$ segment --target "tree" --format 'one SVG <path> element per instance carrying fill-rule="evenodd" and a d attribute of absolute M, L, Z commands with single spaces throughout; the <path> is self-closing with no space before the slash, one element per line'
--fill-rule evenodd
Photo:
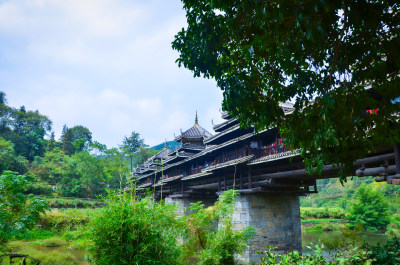
<path fill-rule="evenodd" d="M 24 157 L 15 155 L 14 146 L 12 142 L 8 141 L 7 142 L 4 138 L 0 137 L 0 174 L 5 170 L 14 171 L 19 172 L 17 173 L 23 174 L 27 172 L 28 170 L 28 162 Z"/>
<path fill-rule="evenodd" d="M 14 235 L 25 232 L 26 230 L 34 227 L 37 223 L 39 219 L 39 214 L 44 212 L 49 207 L 43 199 L 35 197 L 31 195 L 28 196 L 22 193 L 29 183 L 26 177 L 10 171 L 5 171 L 0 177 L 0 247 L 3 247 L 6 242 Z"/>
<path fill-rule="evenodd" d="M 141 165 L 142 164 L 148 159 L 155 154 L 159 152 L 158 150 L 151 150 L 145 147 L 141 146 L 136 153 L 133 160 L 133 166 Z"/>
<path fill-rule="evenodd" d="M 243 127 L 254 126 L 257 131 L 276 125 L 286 137 L 286 143 L 292 148 L 300 148 L 309 172 L 315 165 L 320 170 L 326 162 L 345 165 L 345 171 L 352 172 L 352 161 L 373 151 L 376 146 L 400 142 L 400 128 L 397 114 L 400 110 L 400 54 L 398 48 L 400 44 L 400 5 L 395 1 L 321 1 L 317 0 L 301 1 L 287 0 L 283 1 L 217 0 L 194 1 L 183 0 L 188 26 L 176 35 L 171 47 L 180 52 L 178 64 L 192 70 L 195 77 L 214 78 L 224 94 L 223 109 L 239 119 Z M 287 113 L 281 103 L 294 101 L 294 111 Z"/>
<path fill-rule="evenodd" d="M 140 134 L 134 131 L 133 131 L 129 137 L 125 136 L 121 147 L 122 151 L 129 157 L 130 161 L 130 167 L 131 171 L 133 167 L 133 162 L 135 154 L 139 149 L 142 146 L 144 146 L 144 140 L 140 138 Z"/>
<path fill-rule="evenodd" d="M 370 185 L 363 183 L 356 191 L 355 195 L 356 201 L 350 207 L 348 219 L 354 228 L 358 223 L 361 223 L 365 229 L 369 230 L 386 229 L 386 227 L 390 222 L 390 217 L 388 209 L 389 205 L 381 193 Z"/>
<path fill-rule="evenodd" d="M 33 161 L 34 157 L 44 155 L 46 144 L 44 137 L 51 129 L 52 123 L 49 118 L 41 114 L 37 111 L 27 111 L 23 105 L 19 109 L 9 108 L 6 115 L 4 116 L 4 121 L 2 122 L 4 126 L 0 132 L 2 137 L 13 142 L 15 151 L 17 155 L 21 155 L 30 161 Z"/>
<path fill-rule="evenodd" d="M 88 147 L 88 146 L 92 141 L 92 134 L 89 129 L 83 126 L 79 125 L 69 128 L 65 125 L 64 125 L 60 141 L 62 142 L 62 149 L 66 154 L 71 155 L 75 153 L 83 150 Z"/>
<path fill-rule="evenodd" d="M 179 249 L 177 245 L 177 223 L 173 212 L 174 206 L 158 202 L 151 203 L 150 198 L 141 200 L 132 194 L 125 193 L 118 196 L 112 194 L 108 197 L 105 207 L 100 209 L 90 220 L 89 227 L 89 236 L 91 243 L 88 250 L 93 263 L 98 265 L 119 264 L 178 264 Z"/>

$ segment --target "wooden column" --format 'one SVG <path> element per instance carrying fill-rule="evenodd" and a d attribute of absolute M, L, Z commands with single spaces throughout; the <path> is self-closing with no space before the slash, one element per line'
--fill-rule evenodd
<path fill-rule="evenodd" d="M 394 146 L 395 157 L 396 169 L 396 174 L 400 174 L 400 150 L 399 143 L 395 143 Z"/>
<path fill-rule="evenodd" d="M 225 174 L 224 179 L 224 191 L 228 190 L 227 189 L 227 177 Z"/>
<path fill-rule="evenodd" d="M 252 189 L 252 185 L 251 172 L 249 168 L 248 173 L 248 189 Z"/>
<path fill-rule="evenodd" d="M 219 175 L 218 178 L 218 191 L 221 191 L 221 180 Z"/>
<path fill-rule="evenodd" d="M 240 172 L 240 189 L 243 189 L 243 173 L 241 169 Z"/>

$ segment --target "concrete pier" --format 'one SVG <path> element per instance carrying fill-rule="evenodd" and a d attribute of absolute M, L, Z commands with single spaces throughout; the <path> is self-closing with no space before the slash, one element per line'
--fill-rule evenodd
<path fill-rule="evenodd" d="M 255 228 L 255 235 L 251 240 L 249 247 L 242 255 L 238 256 L 239 261 L 245 264 L 252 260 L 254 263 L 260 262 L 260 256 L 256 253 L 265 251 L 267 245 L 277 247 L 276 252 L 283 252 L 291 250 L 297 250 L 301 251 L 301 232 L 300 209 L 299 198 L 295 195 L 284 195 L 272 194 L 255 193 L 251 194 L 242 194 L 237 197 L 232 220 L 235 229 L 242 229 L 248 226 Z"/>

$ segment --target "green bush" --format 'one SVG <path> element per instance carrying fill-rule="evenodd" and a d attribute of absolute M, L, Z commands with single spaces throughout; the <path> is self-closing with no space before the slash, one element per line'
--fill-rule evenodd
<path fill-rule="evenodd" d="M 331 223 L 319 223 L 321 224 L 317 224 L 312 227 L 308 228 L 305 228 L 305 231 L 313 231 L 317 232 L 332 231 L 337 231 L 341 229 L 344 225 L 343 224 Z"/>
<path fill-rule="evenodd" d="M 50 238 L 43 240 L 42 245 L 46 247 L 58 247 L 66 245 L 66 242 L 63 240 L 57 237 L 54 237 Z"/>
<path fill-rule="evenodd" d="M 35 183 L 31 183 L 27 188 L 25 192 L 29 194 L 41 195 L 50 196 L 53 192 L 53 190 L 49 184 L 41 182 L 37 182 Z"/>
<path fill-rule="evenodd" d="M 6 244 L 9 239 L 16 235 L 23 233 L 32 228 L 36 225 L 39 219 L 40 213 L 43 213 L 48 207 L 46 202 L 39 198 L 35 197 L 32 195 L 24 195 L 24 190 L 29 183 L 26 176 L 17 175 L 17 173 L 9 171 L 4 171 L 0 177 L 0 248 Z"/>
<path fill-rule="evenodd" d="M 61 198 L 46 198 L 46 200 L 51 208 L 96 208 L 105 206 L 103 201 L 91 200 L 85 200 L 77 198 L 73 199 Z"/>
<path fill-rule="evenodd" d="M 324 207 L 320 208 L 308 207 L 301 207 L 300 210 L 301 218 L 304 219 L 316 219 L 323 218 L 342 219 L 346 219 L 346 212 L 344 209 L 337 207 L 330 207 L 332 208 Z"/>
<path fill-rule="evenodd" d="M 370 185 L 363 183 L 356 191 L 355 195 L 357 200 L 350 206 L 348 219 L 353 227 L 359 223 L 361 223 L 366 230 L 376 230 L 385 229 L 390 222 L 390 215 L 388 209 L 388 203 L 380 192 L 376 190 Z"/>
<path fill-rule="evenodd" d="M 260 265 L 270 265 L 274 264 L 289 265 L 324 265 L 322 264 L 337 265 L 351 264 L 354 265 L 362 264 L 377 265 L 393 265 L 400 264 L 400 241 L 396 238 L 391 239 L 384 245 L 369 246 L 367 243 L 361 248 L 353 248 L 346 246 L 347 247 L 346 251 L 338 251 L 333 255 L 328 256 L 323 254 L 325 246 L 321 244 L 307 247 L 308 251 L 302 254 L 297 251 L 293 251 L 282 255 L 275 253 L 273 247 L 269 247 L 260 257 L 261 261 Z"/>
<path fill-rule="evenodd" d="M 115 264 L 177 264 L 179 253 L 177 241 L 176 223 L 172 205 L 165 205 L 161 202 L 153 202 L 149 199 L 144 199 L 136 201 L 127 194 L 125 192 L 123 196 L 110 195 L 107 202 L 107 206 L 99 210 L 95 217 L 89 222 L 89 237 L 92 243 L 89 249 L 91 260 L 94 264 L 102 265 Z"/>
<path fill-rule="evenodd" d="M 49 238 L 55 236 L 55 233 L 52 232 L 48 230 L 39 228 L 35 228 L 35 229 L 25 231 L 24 233 L 18 234 L 13 237 L 13 239 L 22 240 L 37 240 Z"/>
<path fill-rule="evenodd" d="M 55 230 L 58 231 L 62 230 L 75 228 L 82 225 L 86 224 L 90 219 L 89 214 L 94 211 L 87 211 L 90 209 L 79 209 L 57 210 L 53 210 L 45 212 L 47 213 L 40 216 L 39 224 L 45 229 Z"/>
<path fill-rule="evenodd" d="M 216 205 L 206 208 L 200 202 L 192 204 L 190 208 L 191 214 L 182 218 L 184 225 L 184 242 L 182 246 L 184 254 L 180 263 L 187 264 L 210 265 L 226 265 L 235 264 L 235 254 L 241 253 L 246 247 L 249 240 L 254 233 L 253 229 L 249 227 L 241 231 L 234 230 L 232 224 L 232 216 L 236 194 L 231 190 L 223 193 L 215 204 Z"/>

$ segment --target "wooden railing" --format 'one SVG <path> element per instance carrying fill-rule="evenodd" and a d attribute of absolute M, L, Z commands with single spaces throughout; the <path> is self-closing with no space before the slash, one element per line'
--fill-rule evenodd
<path fill-rule="evenodd" d="M 254 159 L 258 159 L 259 158 L 268 156 L 285 152 L 290 151 L 290 148 L 286 146 L 283 144 L 278 144 L 274 143 L 274 144 L 267 146 L 261 149 L 257 149 L 253 150 L 250 151 L 250 154 L 254 154 Z"/>

